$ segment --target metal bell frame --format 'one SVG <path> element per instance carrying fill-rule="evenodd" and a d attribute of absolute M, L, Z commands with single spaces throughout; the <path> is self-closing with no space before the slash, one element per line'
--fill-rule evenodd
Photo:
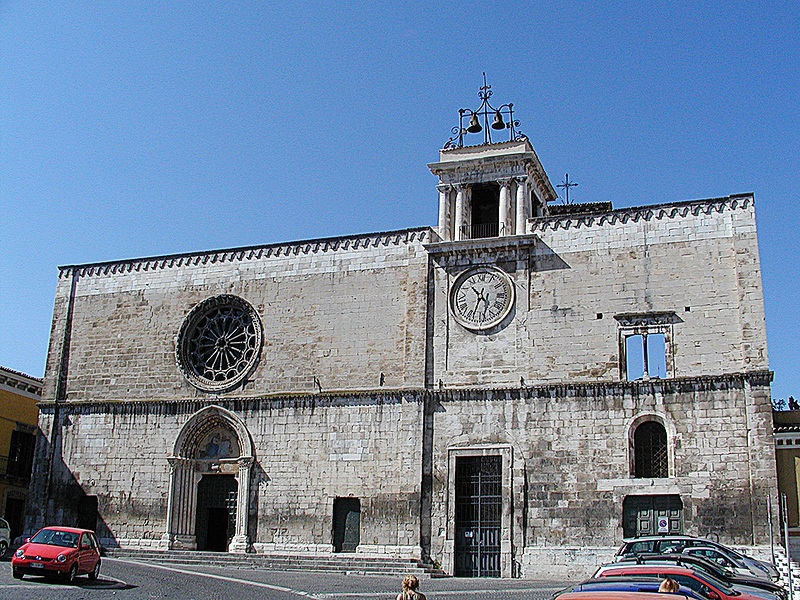
<path fill-rule="evenodd" d="M 495 108 L 489 103 L 489 99 L 493 94 L 490 87 L 486 82 L 486 76 L 484 71 L 483 76 L 484 84 L 479 90 L 478 95 L 481 101 L 480 106 L 475 110 L 464 108 L 459 108 L 459 125 L 451 129 L 452 136 L 444 145 L 443 149 L 463 147 L 466 134 L 484 132 L 484 139 L 483 144 L 492 144 L 492 129 L 497 131 L 508 130 L 509 134 L 508 141 L 527 139 L 525 135 L 516 129 L 519 125 L 519 121 L 515 120 L 513 114 L 513 103 L 507 103 Z M 466 120 L 468 120 L 468 126 L 464 126 Z M 490 114 L 493 118 L 490 124 Z"/>

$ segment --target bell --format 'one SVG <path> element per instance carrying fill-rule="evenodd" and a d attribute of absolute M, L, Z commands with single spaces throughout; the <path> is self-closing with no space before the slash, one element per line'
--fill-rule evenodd
<path fill-rule="evenodd" d="M 471 133 L 475 133 L 480 132 L 482 128 L 478 120 L 477 115 L 473 113 L 470 118 L 469 126 L 467 127 L 467 131 Z"/>
<path fill-rule="evenodd" d="M 496 130 L 506 129 L 506 127 L 501 114 L 499 110 L 495 114 L 491 127 Z"/>

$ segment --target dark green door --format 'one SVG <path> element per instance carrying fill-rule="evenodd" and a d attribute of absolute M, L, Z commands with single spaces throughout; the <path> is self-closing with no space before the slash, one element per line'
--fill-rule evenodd
<path fill-rule="evenodd" d="M 623 534 L 626 538 L 656 535 L 674 535 L 683 533 L 682 502 L 679 495 L 644 495 L 640 496 L 626 496 L 623 505 Z"/>
<path fill-rule="evenodd" d="M 333 544 L 335 552 L 354 552 L 360 542 L 360 500 L 357 498 L 334 498 L 333 517 Z"/>

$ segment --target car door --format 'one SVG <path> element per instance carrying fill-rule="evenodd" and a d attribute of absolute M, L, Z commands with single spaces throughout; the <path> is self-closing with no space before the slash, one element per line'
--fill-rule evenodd
<path fill-rule="evenodd" d="M 82 533 L 80 538 L 78 548 L 78 553 L 79 573 L 86 573 L 90 571 L 93 565 L 91 544 L 86 533 Z"/>
<path fill-rule="evenodd" d="M 86 533 L 91 549 L 88 555 L 88 570 L 90 571 L 94 569 L 96 562 L 100 560 L 100 549 L 96 537 L 93 533 Z"/>

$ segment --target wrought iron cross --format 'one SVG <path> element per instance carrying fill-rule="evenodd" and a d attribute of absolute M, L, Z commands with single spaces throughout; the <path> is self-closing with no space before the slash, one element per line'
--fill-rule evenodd
<path fill-rule="evenodd" d="M 569 204 L 569 188 L 574 187 L 578 185 L 578 183 L 570 182 L 569 179 L 568 173 L 565 173 L 564 183 L 558 185 L 555 187 L 564 188 L 565 190 L 565 204 Z"/>

